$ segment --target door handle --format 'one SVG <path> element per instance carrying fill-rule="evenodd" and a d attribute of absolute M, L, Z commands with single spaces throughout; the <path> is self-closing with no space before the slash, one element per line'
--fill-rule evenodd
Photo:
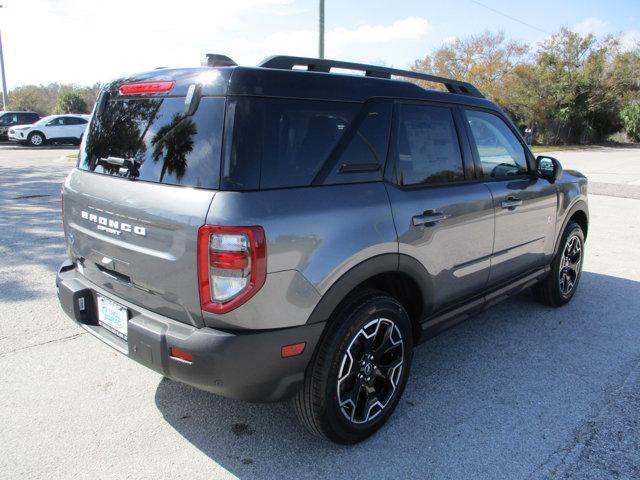
<path fill-rule="evenodd" d="M 501 202 L 501 207 L 504 209 L 513 210 L 517 207 L 522 205 L 523 201 L 522 200 L 518 198 L 513 196 L 508 196 L 507 199 Z"/>
<path fill-rule="evenodd" d="M 413 226 L 421 226 L 419 225 L 432 226 L 437 223 L 451 216 L 438 211 L 432 210 L 425 210 L 422 215 L 413 216 L 412 219 Z"/>

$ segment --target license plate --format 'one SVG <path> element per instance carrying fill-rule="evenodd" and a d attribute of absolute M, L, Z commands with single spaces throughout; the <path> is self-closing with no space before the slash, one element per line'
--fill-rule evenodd
<path fill-rule="evenodd" d="M 127 308 L 124 306 L 107 298 L 97 295 L 98 317 L 98 321 L 101 326 L 123 339 L 127 340 L 128 315 Z"/>

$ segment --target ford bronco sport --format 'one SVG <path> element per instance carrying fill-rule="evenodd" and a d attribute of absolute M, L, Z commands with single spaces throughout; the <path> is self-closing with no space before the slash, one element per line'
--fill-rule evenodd
<path fill-rule="evenodd" d="M 120 352 L 171 379 L 224 396 L 252 401 L 272 401 L 291 398 L 300 421 L 312 432 L 343 444 L 359 442 L 380 428 L 395 410 L 409 376 L 414 346 L 480 310 L 530 287 L 542 302 L 556 307 L 567 303 L 578 289 L 588 226 L 587 180 L 577 172 L 563 170 L 557 160 L 543 156 L 535 158 L 508 117 L 469 83 L 407 71 L 330 60 L 279 56 L 267 59 L 257 67 L 239 67 L 227 57 L 210 54 L 208 66 L 180 69 L 159 69 L 114 81 L 102 89 L 80 150 L 80 159 L 63 186 L 63 217 L 68 258 L 56 275 L 62 309 L 85 329 Z M 408 77 L 445 86 L 446 91 L 429 90 L 399 78 Z M 338 74 L 335 69 L 361 71 L 361 75 Z"/>

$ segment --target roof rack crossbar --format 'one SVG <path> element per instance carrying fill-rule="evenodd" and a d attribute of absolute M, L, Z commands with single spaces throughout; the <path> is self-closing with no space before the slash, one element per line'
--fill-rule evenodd
<path fill-rule="evenodd" d="M 261 62 L 258 66 L 265 68 L 291 70 L 295 67 L 306 67 L 308 71 L 329 73 L 332 68 L 337 68 L 364 72 L 364 76 L 389 79 L 394 76 L 417 79 L 437 83 L 443 84 L 449 92 L 468 95 L 476 97 L 484 98 L 480 91 L 473 85 L 467 82 L 441 77 L 419 72 L 370 65 L 357 63 L 304 57 L 286 56 L 271 56 Z"/>

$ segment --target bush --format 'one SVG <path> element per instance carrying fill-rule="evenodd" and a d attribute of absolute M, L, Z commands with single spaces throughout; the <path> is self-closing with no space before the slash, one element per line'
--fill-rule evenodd
<path fill-rule="evenodd" d="M 88 107 L 85 101 L 79 93 L 75 92 L 68 92 L 59 96 L 56 107 L 56 113 L 64 114 L 71 113 L 88 113 Z"/>
<path fill-rule="evenodd" d="M 635 142 L 640 142 L 640 103 L 634 103 L 628 105 L 622 109 L 620 115 L 624 129 L 631 140 Z"/>

